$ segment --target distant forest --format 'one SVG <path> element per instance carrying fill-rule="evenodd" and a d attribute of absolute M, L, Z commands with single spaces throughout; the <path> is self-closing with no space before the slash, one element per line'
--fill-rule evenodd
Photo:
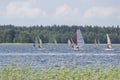
<path fill-rule="evenodd" d="M 118 26 L 90 26 L 92 25 L 88 26 L 87 25 L 85 26 L 80 26 L 72 25 L 74 26 L 63 25 L 59 25 L 45 26 L 39 25 L 41 26 L 28 26 L 30 27 L 22 26 L 6 25 L 0 25 L 0 43 L 34 43 L 36 35 L 37 36 L 38 36 L 42 39 L 43 43 L 53 43 L 55 39 L 56 39 L 58 43 L 67 43 L 67 40 L 72 38 L 75 42 L 75 38 L 76 30 L 79 29 L 81 30 L 85 43 L 93 43 L 95 38 L 98 39 L 99 39 L 100 43 L 106 43 L 106 34 L 108 33 L 111 39 L 112 43 L 120 43 L 120 27 Z"/>

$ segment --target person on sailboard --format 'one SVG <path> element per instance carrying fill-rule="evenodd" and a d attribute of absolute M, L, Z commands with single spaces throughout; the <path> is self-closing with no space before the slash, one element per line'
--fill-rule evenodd
<path fill-rule="evenodd" d="M 112 46 L 111 45 L 107 45 L 108 50 L 109 49 L 112 49 Z"/>
<path fill-rule="evenodd" d="M 38 48 L 42 48 L 42 45 L 38 45 Z"/>
<path fill-rule="evenodd" d="M 79 46 L 77 44 L 76 49 L 79 49 Z"/>
<path fill-rule="evenodd" d="M 38 46 L 38 48 L 41 48 L 41 46 Z"/>

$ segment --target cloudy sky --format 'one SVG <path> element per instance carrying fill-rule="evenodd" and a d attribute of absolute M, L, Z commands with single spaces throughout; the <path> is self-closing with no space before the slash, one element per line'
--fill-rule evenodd
<path fill-rule="evenodd" d="M 36 25 L 55 25 L 53 24 L 60 25 L 98 25 L 103 26 L 120 25 L 120 0 L 0 0 L 0 23 L 1 25 L 6 24 L 10 24 L 22 26 L 25 25 L 25 26 Z"/>

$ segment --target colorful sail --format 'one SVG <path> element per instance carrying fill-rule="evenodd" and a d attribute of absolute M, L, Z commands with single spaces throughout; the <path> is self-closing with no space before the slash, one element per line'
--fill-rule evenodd
<path fill-rule="evenodd" d="M 73 46 L 74 51 L 75 50 L 79 50 L 80 48 L 84 46 L 84 40 L 81 33 L 80 29 L 79 28 L 76 32 L 76 40 L 74 45 Z"/>

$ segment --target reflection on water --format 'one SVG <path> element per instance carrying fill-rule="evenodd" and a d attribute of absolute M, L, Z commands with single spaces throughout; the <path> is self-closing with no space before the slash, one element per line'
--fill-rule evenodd
<path fill-rule="evenodd" d="M 94 45 L 85 45 L 83 48 L 78 51 L 76 51 L 64 44 L 60 44 L 62 45 L 45 45 L 43 49 L 38 49 L 34 47 L 31 45 L 0 45 L 0 64 L 1 66 L 6 65 L 12 63 L 16 63 L 20 65 L 27 65 L 47 68 L 48 67 L 57 67 L 65 65 L 68 66 L 84 66 L 88 65 L 95 66 L 95 65 L 100 66 L 109 66 L 111 65 L 120 66 L 120 46 L 113 46 L 114 50 L 110 51 L 104 50 L 105 49 L 105 45 L 96 46 Z"/>

